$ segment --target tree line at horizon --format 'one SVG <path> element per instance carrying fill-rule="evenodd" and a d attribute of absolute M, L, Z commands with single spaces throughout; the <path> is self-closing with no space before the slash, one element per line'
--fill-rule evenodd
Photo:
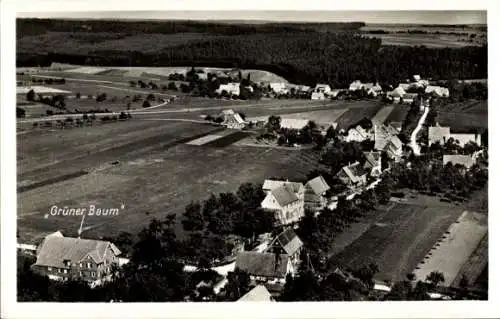
<path fill-rule="evenodd" d="M 24 52 L 17 50 L 17 66 L 47 66 L 54 62 L 82 65 L 109 66 L 172 66 L 223 67 L 249 69 L 260 69 L 275 73 L 293 83 L 311 85 L 318 83 L 327 83 L 334 87 L 346 87 L 354 80 L 394 84 L 405 80 L 415 74 L 436 80 L 443 80 L 473 78 L 487 78 L 487 46 L 456 48 L 430 48 L 422 46 L 383 46 L 380 39 L 363 36 L 355 32 L 324 32 L 299 28 L 287 28 L 280 25 L 273 27 L 272 32 L 263 31 L 265 27 L 254 32 L 245 33 L 237 31 L 230 35 L 224 35 L 210 30 L 211 26 L 207 25 L 210 38 L 203 38 L 204 33 L 200 31 L 200 38 L 191 40 L 181 44 L 160 48 L 155 52 L 122 51 L 99 49 L 99 43 L 107 38 L 93 40 L 98 48 L 93 52 L 77 54 L 72 51 L 72 42 L 62 44 L 48 52 Z M 148 46 L 147 35 L 137 27 L 137 34 L 144 34 L 144 46 Z M 175 26 L 169 32 L 186 32 Z"/>

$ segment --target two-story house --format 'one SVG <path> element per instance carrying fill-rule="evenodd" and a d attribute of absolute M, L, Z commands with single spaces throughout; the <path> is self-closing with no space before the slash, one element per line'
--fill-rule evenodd
<path fill-rule="evenodd" d="M 227 128 L 234 129 L 242 129 L 244 128 L 246 124 L 245 122 L 239 113 L 235 113 L 233 110 L 229 109 L 230 110 L 223 110 L 222 113 L 224 121 L 223 121 L 222 125 L 226 126 Z"/>
<path fill-rule="evenodd" d="M 37 262 L 31 266 L 33 270 L 54 280 L 60 280 L 77 279 L 85 281 L 93 285 L 99 284 L 108 279 L 114 267 L 119 265 L 119 260 L 118 256 L 121 252 L 113 243 L 106 241 L 65 237 L 58 233 L 58 235 L 47 236 L 37 250 Z"/>
<path fill-rule="evenodd" d="M 303 243 L 293 230 L 292 228 L 287 228 L 281 233 L 272 241 L 264 252 L 278 254 L 286 254 L 294 267 L 296 267 L 300 262 L 300 255 L 303 245 Z"/>
<path fill-rule="evenodd" d="M 274 211 L 277 222 L 280 225 L 286 225 L 298 222 L 304 215 L 304 199 L 305 189 L 302 183 L 299 183 L 284 181 L 266 180 L 263 185 L 263 189 L 266 194 L 266 196 L 261 203 L 261 207 L 266 210 Z"/>
<path fill-rule="evenodd" d="M 305 200 L 304 198 L 305 207 L 308 211 L 312 211 L 314 212 L 320 210 L 326 206 L 328 200 L 326 196 L 326 192 L 331 188 L 326 182 L 322 176 L 318 176 L 313 179 L 309 180 L 305 185 Z"/>
<path fill-rule="evenodd" d="M 358 188 L 366 185 L 367 180 L 366 176 L 367 176 L 366 172 L 360 164 L 359 162 L 355 162 L 355 163 L 342 167 L 340 171 L 336 175 L 340 180 L 350 188 Z"/>
<path fill-rule="evenodd" d="M 357 126 L 348 130 L 347 135 L 344 139 L 347 142 L 353 142 L 351 141 L 361 142 L 371 138 L 371 134 L 358 124 Z"/>

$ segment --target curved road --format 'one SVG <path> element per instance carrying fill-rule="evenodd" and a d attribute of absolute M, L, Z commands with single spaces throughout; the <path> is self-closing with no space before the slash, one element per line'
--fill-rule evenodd
<path fill-rule="evenodd" d="M 421 129 L 429 111 L 429 107 L 425 107 L 424 112 L 417 125 L 417 126 L 411 135 L 410 147 L 412 148 L 414 154 L 418 156 L 420 155 L 420 147 L 417 143 L 416 139 L 418 134 Z"/>

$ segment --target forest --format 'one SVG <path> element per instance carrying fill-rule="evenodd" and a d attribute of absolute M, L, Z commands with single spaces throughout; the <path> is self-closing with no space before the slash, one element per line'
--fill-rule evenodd
<path fill-rule="evenodd" d="M 17 66 L 47 66 L 54 62 L 84 65 L 109 66 L 200 66 L 258 69 L 273 72 L 293 83 L 311 85 L 325 81 L 334 87 L 346 86 L 355 79 L 393 84 L 406 79 L 415 73 L 436 80 L 476 78 L 487 78 L 487 47 L 441 48 L 390 46 L 383 46 L 380 39 L 361 35 L 356 28 L 356 24 L 325 26 L 310 24 L 274 24 L 252 25 L 215 24 L 203 22 L 142 22 L 131 25 L 127 22 L 111 21 L 80 21 L 69 23 L 57 20 L 18 20 L 18 34 L 28 36 L 36 32 L 53 32 L 97 35 L 103 32 L 118 34 L 126 39 L 129 34 L 143 35 L 144 51 L 113 50 L 106 46 L 106 37 L 85 39 L 92 42 L 95 48 L 92 52 L 77 54 L 71 48 L 78 43 L 61 42 L 60 46 L 36 51 L 23 49 L 18 40 Z M 186 32 L 199 33 L 200 37 L 190 37 L 184 43 L 163 47 L 154 52 L 145 52 L 150 45 L 148 38 L 150 34 L 181 34 Z M 44 26 L 38 29 L 34 27 L 39 24 Z"/>

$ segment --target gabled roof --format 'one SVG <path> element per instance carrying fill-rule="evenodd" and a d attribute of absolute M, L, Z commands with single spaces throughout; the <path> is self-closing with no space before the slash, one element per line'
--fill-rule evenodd
<path fill-rule="evenodd" d="M 396 87 L 393 91 L 388 92 L 388 95 L 391 96 L 401 97 L 402 96 L 406 93 L 405 89 L 403 87 L 399 86 L 400 87 Z"/>
<path fill-rule="evenodd" d="M 269 246 L 269 248 L 276 244 L 282 247 L 288 256 L 294 255 L 303 245 L 303 243 L 293 230 L 292 228 L 288 228 L 277 236 Z"/>
<path fill-rule="evenodd" d="M 240 301 L 264 301 L 262 302 L 268 301 L 272 301 L 270 292 L 269 292 L 265 286 L 261 285 L 258 285 L 255 287 L 246 294 L 239 299 L 237 300 Z"/>
<path fill-rule="evenodd" d="M 285 206 L 298 200 L 299 199 L 291 189 L 285 185 L 282 185 L 281 187 L 275 188 L 271 190 L 271 193 L 274 197 L 280 206 Z"/>
<path fill-rule="evenodd" d="M 308 187 L 313 190 L 313 191 L 316 195 L 320 195 L 330 189 L 329 185 L 326 182 L 322 176 L 320 175 L 310 180 L 306 183 L 306 187 Z"/>
<path fill-rule="evenodd" d="M 379 166 L 381 158 L 381 153 L 379 152 L 363 152 L 364 155 L 366 159 L 365 167 L 367 167 L 368 164 L 370 168 L 372 168 L 378 166 Z"/>
<path fill-rule="evenodd" d="M 288 255 L 284 254 L 264 253 L 245 251 L 237 255 L 235 268 L 245 271 L 250 275 L 256 276 L 280 278 L 286 277 L 287 269 Z"/>
<path fill-rule="evenodd" d="M 364 128 L 359 125 L 358 124 L 355 128 L 351 128 L 349 131 L 353 130 L 357 132 L 364 138 L 366 138 L 368 135 L 368 133 Z"/>
<path fill-rule="evenodd" d="M 375 140 L 374 149 L 379 151 L 384 150 L 388 142 L 391 141 L 392 137 L 397 135 L 397 130 L 391 126 L 381 125 L 374 125 L 374 136 Z"/>
<path fill-rule="evenodd" d="M 390 140 L 390 145 L 391 143 L 393 147 L 398 148 L 398 149 L 402 147 L 402 143 L 398 136 L 394 135 Z"/>
<path fill-rule="evenodd" d="M 339 173 L 343 171 L 349 178 L 351 182 L 356 183 L 360 180 L 362 176 L 366 174 L 366 173 L 361 167 L 359 162 L 355 162 L 354 164 L 343 166 Z"/>
<path fill-rule="evenodd" d="M 83 239 L 66 237 L 48 236 L 42 243 L 37 257 L 37 261 L 35 265 L 46 266 L 61 268 L 66 267 L 63 262 L 64 260 L 68 260 L 72 263 L 77 263 L 89 256 L 97 263 L 103 262 L 103 258 L 107 248 L 109 247 L 115 255 L 120 255 L 120 250 L 115 245 L 107 241 Z"/>
<path fill-rule="evenodd" d="M 457 165 L 457 164 L 465 166 L 468 169 L 474 165 L 475 164 L 475 160 L 472 156 L 464 155 L 443 155 L 443 165 L 445 165 L 449 162 L 453 163 L 451 164 L 453 165 Z"/>

